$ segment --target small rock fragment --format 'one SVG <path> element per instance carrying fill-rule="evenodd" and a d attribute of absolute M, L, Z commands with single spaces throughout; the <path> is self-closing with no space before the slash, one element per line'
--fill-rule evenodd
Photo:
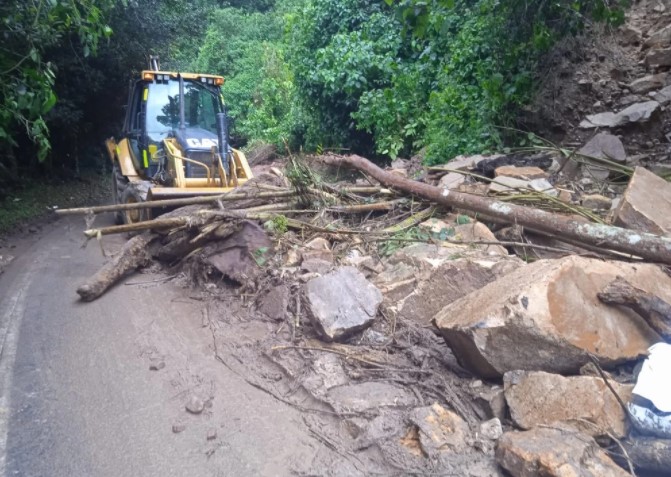
<path fill-rule="evenodd" d="M 497 440 L 503 434 L 503 430 L 501 422 L 498 418 L 494 418 L 487 421 L 480 423 L 480 436 L 486 439 L 493 440 Z"/>
<path fill-rule="evenodd" d="M 208 441 L 215 440 L 217 437 L 217 433 L 216 429 L 212 428 L 208 430 L 208 432 L 206 438 Z"/>
<path fill-rule="evenodd" d="M 153 371 L 157 371 L 162 369 L 165 368 L 165 362 L 162 360 L 158 361 L 155 361 L 151 363 L 149 369 Z"/>
<path fill-rule="evenodd" d="M 411 421 L 418 427 L 420 444 L 424 453 L 430 457 L 434 457 L 442 452 L 450 451 L 455 452 L 464 450 L 467 446 L 467 438 L 469 434 L 469 428 L 467 423 L 460 417 L 453 412 L 443 408 L 439 403 L 434 403 L 432 406 L 415 409 L 411 416 Z"/>
<path fill-rule="evenodd" d="M 651 33 L 647 39 L 644 44 L 647 47 L 652 47 L 663 48 L 671 45 L 671 23 L 669 25 L 661 29 Z"/>
<path fill-rule="evenodd" d="M 665 49 L 653 50 L 647 55 L 645 60 L 646 64 L 649 68 L 655 68 L 666 67 L 671 66 L 671 48 L 667 48 Z"/>
<path fill-rule="evenodd" d="M 651 98 L 656 101 L 662 105 L 665 105 L 671 103 L 671 86 L 668 86 L 658 91 L 650 94 Z"/>
<path fill-rule="evenodd" d="M 661 74 L 650 75 L 640 78 L 634 81 L 629 85 L 629 89 L 636 94 L 642 94 L 658 89 L 665 87 L 666 78 L 666 74 L 660 73 Z"/>
<path fill-rule="evenodd" d="M 193 414 L 198 414 L 202 413 L 205 407 L 204 401 L 196 395 L 192 395 L 187 403 L 186 403 L 185 407 L 187 411 Z"/>
<path fill-rule="evenodd" d="M 465 182 L 465 175 L 453 172 L 451 172 L 441 177 L 439 181 L 438 186 L 444 189 L 455 189 L 461 185 Z"/>
<path fill-rule="evenodd" d="M 273 287 L 260 297 L 257 310 L 271 319 L 279 321 L 285 318 L 289 301 L 290 294 L 289 289 L 286 285 L 281 285 Z"/>
<path fill-rule="evenodd" d="M 475 403 L 490 419 L 495 418 L 501 420 L 505 419 L 507 411 L 507 406 L 503 388 L 498 386 L 493 388 L 479 392 L 475 398 Z"/>
<path fill-rule="evenodd" d="M 186 425 L 183 423 L 174 423 L 172 426 L 172 432 L 176 434 L 183 432 L 186 428 Z"/>
<path fill-rule="evenodd" d="M 626 163 L 627 155 L 623 143 L 618 137 L 607 132 L 601 132 L 588 141 L 578 152 L 578 154 L 586 156 L 589 158 L 602 159 L 622 163 Z"/>
<path fill-rule="evenodd" d="M 548 174 L 544 170 L 534 166 L 519 167 L 513 166 L 500 166 L 495 171 L 495 177 L 504 176 L 525 180 L 529 180 L 543 178 L 547 178 Z"/>

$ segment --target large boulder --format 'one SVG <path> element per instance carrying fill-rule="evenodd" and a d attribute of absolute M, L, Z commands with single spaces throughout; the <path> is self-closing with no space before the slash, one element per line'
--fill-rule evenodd
<path fill-rule="evenodd" d="M 601 127 L 613 128 L 623 126 L 628 124 L 648 121 L 660 108 L 660 104 L 656 101 L 646 101 L 644 102 L 634 103 L 616 114 L 611 111 L 589 115 L 580 123 L 579 127 L 585 129 Z"/>
<path fill-rule="evenodd" d="M 565 377 L 560 375 L 541 372 L 511 371 L 504 375 L 504 392 L 511 416 L 517 427 L 526 429 L 568 421 L 572 425 L 589 435 L 598 436 L 611 434 L 621 438 L 627 435 L 628 427 L 627 415 L 612 392 L 600 377 L 588 376 L 579 376 Z M 625 385 L 613 381 L 612 386 L 624 402 L 630 401 L 633 385 Z"/>
<path fill-rule="evenodd" d="M 434 322 L 461 365 L 486 378 L 498 378 L 508 371 L 519 370 L 536 370 L 557 373 L 574 373 L 590 360 L 589 355 L 595 355 L 605 367 L 636 359 L 646 354 L 648 347 L 661 339 L 634 311 L 602 304 L 596 294 L 618 276 L 622 276 L 636 286 L 671 301 L 671 278 L 655 265 L 608 262 L 576 256 L 570 256 L 555 260 L 541 260 L 523 267 L 448 305 L 435 315 Z"/>
<path fill-rule="evenodd" d="M 481 250 L 460 246 L 444 246 L 420 244 L 398 250 L 387 260 L 385 270 L 376 277 L 374 282 L 383 293 L 385 309 L 398 316 L 427 326 L 435 314 L 448 304 L 514 270 L 523 265 L 522 261 L 515 257 L 507 255 L 505 249 L 497 245 L 482 246 Z M 477 223 L 455 227 L 455 236 L 466 237 L 471 233 L 476 236 L 480 231 Z M 491 240 L 497 241 L 492 235 Z"/>
<path fill-rule="evenodd" d="M 304 297 L 307 311 L 315 327 L 326 341 L 341 341 L 371 325 L 376 317 L 379 306 L 382 301 L 382 294 L 375 286 L 366 280 L 365 276 L 354 267 L 342 267 L 331 273 L 312 279 L 306 284 Z"/>
<path fill-rule="evenodd" d="M 671 184 L 643 167 L 637 167 L 615 212 L 614 224 L 636 230 L 663 235 L 671 235 Z"/>
<path fill-rule="evenodd" d="M 500 438 L 496 452 L 496 461 L 514 477 L 625 477 L 630 475 L 612 461 L 591 437 L 579 433 L 569 428 L 536 428 L 530 431 L 520 432 L 507 432 Z"/>

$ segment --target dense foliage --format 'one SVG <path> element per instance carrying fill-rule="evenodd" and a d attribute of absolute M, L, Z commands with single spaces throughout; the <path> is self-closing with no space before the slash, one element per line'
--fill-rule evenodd
<path fill-rule="evenodd" d="M 233 139 L 239 146 L 259 141 L 309 149 L 343 148 L 384 157 L 408 156 L 426 147 L 428 162 L 445 162 L 456 154 L 486 151 L 508 141 L 502 126 L 516 126 L 517 111 L 533 97 L 539 62 L 559 38 L 581 31 L 587 21 L 600 20 L 618 24 L 624 12 L 618 0 L 507 0 L 193 0 L 8 0 L 1 5 L 3 45 L 0 49 L 0 172 L 5 176 L 19 172 L 18 155 L 50 159 L 43 164 L 76 168 L 80 161 L 90 161 L 105 136 L 114 134 L 120 126 L 128 80 L 146 65 L 147 54 L 160 54 L 164 69 L 197 70 L 227 76 L 224 93 L 233 121 Z"/>

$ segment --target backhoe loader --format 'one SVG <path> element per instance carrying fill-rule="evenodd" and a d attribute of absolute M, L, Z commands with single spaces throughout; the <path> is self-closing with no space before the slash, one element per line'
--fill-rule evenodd
<path fill-rule="evenodd" d="M 112 164 L 114 203 L 121 204 L 204 195 L 219 195 L 229 191 L 252 178 L 252 172 L 243 153 L 230 147 L 225 107 L 220 88 L 224 81 L 224 77 L 206 74 L 160 71 L 157 57 L 151 56 L 149 70 L 142 71 L 140 78 L 131 82 L 125 119 L 120 139 L 110 138 L 105 142 Z M 129 224 L 151 219 L 152 208 L 117 211 L 116 222 Z"/>

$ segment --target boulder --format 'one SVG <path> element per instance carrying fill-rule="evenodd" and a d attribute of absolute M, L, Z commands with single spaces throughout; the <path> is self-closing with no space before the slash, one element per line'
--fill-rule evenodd
<path fill-rule="evenodd" d="M 665 105 L 671 103 L 671 86 L 668 86 L 658 91 L 650 94 L 653 100 L 657 101 L 661 105 Z"/>
<path fill-rule="evenodd" d="M 270 318 L 277 321 L 283 320 L 286 315 L 289 302 L 290 292 L 288 286 L 284 285 L 279 285 L 268 290 L 259 298 L 257 307 L 258 311 Z"/>
<path fill-rule="evenodd" d="M 638 79 L 629 84 L 628 86 L 631 91 L 636 94 L 643 94 L 655 90 L 662 88 L 666 85 L 666 81 L 667 75 L 663 73 L 658 73 L 660 74 L 648 75 Z"/>
<path fill-rule="evenodd" d="M 643 122 L 648 121 L 661 105 L 655 101 L 646 101 L 633 104 L 618 113 L 607 112 L 590 115 L 580 123 L 580 128 L 587 129 L 602 127 L 613 128 L 626 125 L 630 123 Z"/>
<path fill-rule="evenodd" d="M 626 436 L 628 429 L 627 415 L 616 398 L 600 377 L 588 376 L 579 376 L 565 377 L 560 375 L 541 372 L 512 371 L 504 374 L 505 396 L 512 419 L 517 427 L 525 430 L 540 426 L 551 426 L 559 422 L 567 422 L 585 433 L 594 436 L 611 434 L 619 438 Z M 630 401 L 633 386 L 611 382 L 612 386 L 624 402 Z"/>
<path fill-rule="evenodd" d="M 499 440 L 496 452 L 496 461 L 514 477 L 626 477 L 630 475 L 611 460 L 592 438 L 569 428 L 564 429 L 546 428 L 537 428 L 523 432 L 507 432 Z"/>
<path fill-rule="evenodd" d="M 483 378 L 498 378 L 508 371 L 519 370 L 537 370 L 558 373 L 576 373 L 594 354 L 605 367 L 633 360 L 645 355 L 648 347 L 661 339 L 637 314 L 629 310 L 602 304 L 596 294 L 618 276 L 622 276 L 636 286 L 659 296 L 667 301 L 671 300 L 671 278 L 655 265 L 608 262 L 576 256 L 569 256 L 555 260 L 542 260 L 523 266 L 495 281 L 451 303 L 437 313 L 434 322 L 461 365 Z"/>
<path fill-rule="evenodd" d="M 511 256 L 501 254 L 497 251 L 492 255 L 485 251 L 457 245 L 441 247 L 436 245 L 418 244 L 398 251 L 387 261 L 385 270 L 376 277 L 374 282 L 384 294 L 384 304 L 386 309 L 398 316 L 423 324 L 428 325 L 435 314 L 446 305 L 512 271 L 524 263 L 518 258 Z M 467 232 L 468 228 L 473 228 L 473 223 L 456 227 L 458 236 Z"/>
<path fill-rule="evenodd" d="M 665 67 L 671 66 L 671 48 L 664 48 L 666 49 L 651 50 L 647 55 L 645 59 L 646 66 L 650 68 L 654 68 Z"/>
<path fill-rule="evenodd" d="M 524 189 L 528 188 L 529 180 L 506 176 L 495 177 L 495 181 L 491 182 L 488 189 L 489 193 L 515 192 L 518 189 Z"/>
<path fill-rule="evenodd" d="M 517 178 L 517 179 L 528 180 L 543 178 L 547 178 L 548 174 L 544 170 L 534 166 L 519 167 L 513 166 L 500 166 L 495 171 L 495 177 L 503 176 Z"/>
<path fill-rule="evenodd" d="M 663 235 L 671 235 L 671 184 L 665 180 L 642 167 L 636 167 L 623 196 L 614 214 L 614 224 L 635 230 Z"/>
<path fill-rule="evenodd" d="M 382 293 L 373 285 L 367 281 L 363 274 L 353 267 L 342 267 L 326 275 L 311 279 L 305 286 L 304 296 L 307 312 L 317 330 L 326 341 L 338 341 L 343 340 L 355 333 L 368 327 L 373 323 L 382 300 Z"/>
<path fill-rule="evenodd" d="M 671 45 L 671 24 L 670 24 L 661 29 L 651 33 L 647 39 L 644 44 L 646 47 L 653 48 L 663 48 Z"/>
<path fill-rule="evenodd" d="M 625 163 L 627 156 L 624 146 L 620 139 L 618 137 L 607 132 L 601 132 L 588 141 L 578 152 L 578 154 L 597 159 L 603 159 L 620 163 Z"/>
<path fill-rule="evenodd" d="M 453 172 L 451 172 L 441 177 L 437 186 L 446 189 L 456 189 L 465 182 L 465 175 Z"/>

